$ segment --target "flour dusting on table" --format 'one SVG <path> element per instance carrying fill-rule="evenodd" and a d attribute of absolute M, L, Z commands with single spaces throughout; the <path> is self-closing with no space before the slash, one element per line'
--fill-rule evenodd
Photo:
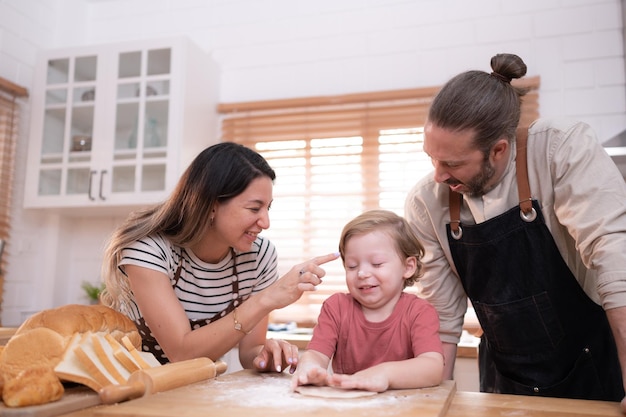
<path fill-rule="evenodd" d="M 276 407 L 296 409 L 301 408 L 324 408 L 343 409 L 368 408 L 375 407 L 377 415 L 381 415 L 381 406 L 394 404 L 399 405 L 404 395 L 378 395 L 354 399 L 320 398 L 307 397 L 290 390 L 290 378 L 285 378 L 268 374 L 261 377 L 257 383 L 244 385 L 234 380 L 223 380 L 218 378 L 212 381 L 215 387 L 220 389 L 220 393 L 212 395 L 213 405 L 221 403 L 253 408 L 262 407 Z"/>

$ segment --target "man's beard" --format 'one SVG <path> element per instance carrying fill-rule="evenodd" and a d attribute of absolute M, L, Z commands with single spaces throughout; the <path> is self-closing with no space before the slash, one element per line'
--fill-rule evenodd
<path fill-rule="evenodd" d="M 481 196 L 490 191 L 493 187 L 493 185 L 487 189 L 486 184 L 492 179 L 495 174 L 495 168 L 489 163 L 488 159 L 484 159 L 480 172 L 466 183 L 463 183 L 467 189 L 463 194 L 473 197 Z M 455 185 L 461 183 L 458 181 L 454 180 L 445 182 L 449 185 Z"/>

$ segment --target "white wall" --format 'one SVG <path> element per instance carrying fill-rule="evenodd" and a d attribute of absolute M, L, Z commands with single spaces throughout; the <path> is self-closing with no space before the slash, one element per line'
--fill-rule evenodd
<path fill-rule="evenodd" d="M 16 152 L 16 170 L 14 178 L 12 233 L 13 238 L 8 242 L 5 254 L 8 260 L 8 268 L 5 274 L 4 292 L 1 305 L 2 311 L 9 314 L 6 324 L 11 325 L 21 322 L 26 311 L 31 311 L 48 304 L 47 295 L 54 280 L 45 279 L 45 269 L 41 265 L 48 265 L 55 253 L 45 249 L 50 247 L 57 229 L 53 219 L 49 219 L 46 215 L 33 215 L 20 209 L 23 194 L 30 109 L 28 99 L 20 100 L 23 113 L 20 128 L 20 136 Z M 30 89 L 32 84 L 37 54 L 40 49 L 53 47 L 58 6 L 53 2 L 26 0 L 0 0 L 0 76 Z M 4 315 L 0 323 L 5 324 Z"/>
<path fill-rule="evenodd" d="M 541 75 L 540 111 L 543 116 L 571 116 L 591 123 L 603 142 L 626 127 L 626 89 L 620 0 L 285 0 L 0 0 L 0 75 L 26 87 L 31 87 L 36 53 L 40 49 L 186 34 L 219 62 L 222 71 L 221 102 L 227 102 L 338 94 L 439 85 L 457 73 L 469 69 L 489 70 L 489 58 L 497 52 L 517 52 L 528 64 L 530 75 Z M 14 225 L 11 245 L 7 248 L 9 262 L 2 305 L 2 325 L 17 325 L 29 312 L 81 300 L 78 285 L 83 280 L 96 280 L 102 241 L 120 219 L 103 218 L 72 221 L 40 212 L 25 212 L 21 208 L 28 126 L 26 117 L 19 146 L 14 199 Z"/>

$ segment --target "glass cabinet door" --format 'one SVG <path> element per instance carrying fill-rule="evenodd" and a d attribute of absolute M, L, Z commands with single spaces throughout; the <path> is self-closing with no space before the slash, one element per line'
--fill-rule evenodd
<path fill-rule="evenodd" d="M 115 127 L 115 136 L 113 154 L 113 164 L 111 176 L 111 193 L 133 193 L 165 190 L 166 160 L 167 155 L 169 108 L 169 94 L 171 75 L 171 48 L 134 51 L 119 54 L 117 82 Z"/>
<path fill-rule="evenodd" d="M 96 91 L 97 56 L 82 56 L 84 57 L 52 59 L 47 61 L 47 70 L 43 126 L 38 184 L 38 196 L 56 196 L 89 193 L 91 173 L 91 150 L 94 121 L 94 107 Z"/>
<path fill-rule="evenodd" d="M 119 210 L 161 202 L 175 186 L 178 177 L 188 165 L 191 157 L 206 147 L 208 133 L 217 126 L 216 99 L 218 95 L 219 68 L 206 52 L 185 38 L 176 37 L 169 39 L 145 40 L 42 51 L 37 62 L 37 76 L 35 80 L 24 197 L 24 208 L 61 210 L 70 208 L 73 214 L 85 209 L 92 213 L 106 213 L 108 209 Z"/>

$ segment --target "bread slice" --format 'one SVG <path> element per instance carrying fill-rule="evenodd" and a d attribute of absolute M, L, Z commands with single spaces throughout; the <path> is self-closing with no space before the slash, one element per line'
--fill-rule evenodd
<path fill-rule="evenodd" d="M 97 391 L 103 387 L 101 383 L 94 379 L 88 371 L 83 365 L 75 353 L 75 349 L 79 346 L 83 338 L 81 334 L 76 333 L 71 339 L 61 361 L 55 366 L 54 370 L 58 378 L 64 381 L 69 381 L 85 385 L 94 390 Z"/>
<path fill-rule="evenodd" d="M 124 385 L 130 376 L 130 372 L 115 358 L 112 347 L 105 338 L 105 334 L 101 332 L 95 334 L 91 334 L 91 345 L 94 353 L 99 361 L 116 383 Z"/>
<path fill-rule="evenodd" d="M 117 360 L 127 371 L 131 373 L 141 369 L 141 368 L 135 361 L 133 357 L 127 349 L 125 348 L 116 340 L 109 334 L 105 334 L 105 339 L 111 347 L 113 355 Z"/>
<path fill-rule="evenodd" d="M 135 356 L 128 350 L 120 345 L 114 338 L 107 333 L 100 332 L 96 333 L 87 332 L 81 335 L 76 334 L 72 339 L 61 362 L 56 366 L 55 371 L 58 377 L 62 380 L 75 382 L 86 385 L 96 391 L 108 385 L 126 384 L 132 373 L 128 368 L 137 370 L 150 368 L 161 365 L 152 354 L 145 352 L 137 352 L 134 347 L 125 337 L 123 338 L 131 349 L 135 350 Z M 141 367 L 136 361 L 136 357 L 141 358 Z M 118 348 L 117 356 L 113 351 Z M 123 358 L 120 362 L 117 357 Z"/>
<path fill-rule="evenodd" d="M 130 353 L 135 361 L 140 367 L 142 369 L 148 369 L 157 366 L 161 366 L 160 362 L 155 358 L 153 354 L 146 352 L 138 351 L 131 342 L 129 338 L 123 336 L 122 341 L 123 345 L 127 348 Z"/>

